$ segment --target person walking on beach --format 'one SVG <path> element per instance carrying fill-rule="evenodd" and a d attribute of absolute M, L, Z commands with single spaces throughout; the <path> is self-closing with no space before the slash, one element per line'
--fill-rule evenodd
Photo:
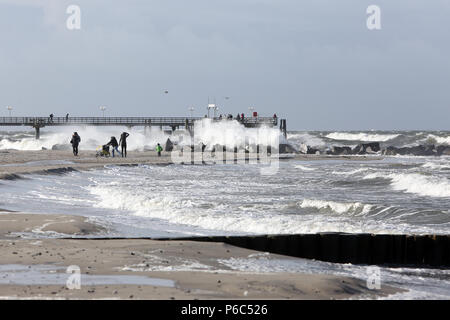
<path fill-rule="evenodd" d="M 124 131 L 121 135 L 119 142 L 120 146 L 121 144 L 121 149 L 122 157 L 127 157 L 127 144 L 126 140 L 129 135 L 129 133 L 125 132 Z"/>
<path fill-rule="evenodd" d="M 120 155 L 121 153 L 118 149 L 119 144 L 118 143 L 115 137 L 113 136 L 112 135 L 110 142 L 109 142 L 105 145 L 113 147 L 112 148 L 112 157 L 115 157 L 115 151 L 117 151 Z"/>
<path fill-rule="evenodd" d="M 163 149 L 160 144 L 161 143 L 157 143 L 156 150 L 158 154 L 158 158 L 159 157 L 161 156 L 161 152 Z"/>
<path fill-rule="evenodd" d="M 72 136 L 72 138 L 70 142 L 72 144 L 73 152 L 74 156 L 78 156 L 78 148 L 79 144 L 81 141 L 81 139 L 77 132 L 74 132 Z"/>

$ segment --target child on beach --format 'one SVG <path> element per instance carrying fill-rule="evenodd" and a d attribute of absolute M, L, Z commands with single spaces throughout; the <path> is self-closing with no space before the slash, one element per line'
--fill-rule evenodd
<path fill-rule="evenodd" d="M 156 150 L 158 154 L 159 158 L 161 156 L 161 152 L 163 149 L 159 143 L 157 143 Z"/>

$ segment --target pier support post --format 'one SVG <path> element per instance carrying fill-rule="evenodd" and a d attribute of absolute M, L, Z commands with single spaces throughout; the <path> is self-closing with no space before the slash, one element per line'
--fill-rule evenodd
<path fill-rule="evenodd" d="M 287 130 L 286 119 L 281 119 L 280 122 L 280 129 L 283 133 L 284 137 L 287 138 Z"/>
<path fill-rule="evenodd" d="M 35 133 L 36 131 L 35 135 L 37 141 L 38 140 L 40 139 L 40 127 L 38 126 L 35 127 Z"/>
<path fill-rule="evenodd" d="M 186 118 L 185 121 L 185 130 L 189 133 L 191 137 L 193 136 L 194 126 L 192 121 L 190 124 L 189 119 Z"/>

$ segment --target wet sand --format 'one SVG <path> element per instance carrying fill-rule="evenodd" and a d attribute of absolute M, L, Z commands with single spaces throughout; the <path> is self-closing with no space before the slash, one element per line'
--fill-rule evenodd
<path fill-rule="evenodd" d="M 116 157 L 113 158 L 95 157 L 95 151 L 80 151 L 79 156 L 75 158 L 71 151 L 44 150 L 34 151 L 0 150 L 0 179 L 17 179 L 18 175 L 34 173 L 46 174 L 51 173 L 60 173 L 75 170 L 86 170 L 104 167 L 106 165 L 138 165 L 142 164 L 153 165 L 168 165 L 173 163 L 170 153 L 163 152 L 161 157 L 157 156 L 156 152 L 152 151 L 134 151 L 128 152 L 128 158 Z M 290 155 L 280 155 L 280 161 L 299 160 L 307 161 L 320 160 L 370 161 L 375 161 L 383 159 L 383 157 L 373 156 L 341 156 L 288 154 Z M 206 158 L 206 162 L 212 158 Z M 232 153 L 231 157 L 235 156 Z"/>
<path fill-rule="evenodd" d="M 32 237 L 41 234 L 46 235 L 60 235 L 65 236 L 69 235 L 76 236 L 100 234 L 104 229 L 104 228 L 92 222 L 89 222 L 87 218 L 79 216 L 60 215 L 52 214 L 30 214 L 6 212 L 0 209 L 0 239 L 5 238 L 24 237 L 28 236 Z"/>
<path fill-rule="evenodd" d="M 17 232 L 25 232 L 32 226 L 42 226 L 50 220 L 55 223 L 46 231 L 53 230 L 70 234 L 80 234 L 87 231 L 85 222 L 71 216 L 23 215 L 16 213 L 1 213 L 0 247 L 0 298 L 7 299 L 21 298 L 26 299 L 161 299 L 326 299 L 375 298 L 401 291 L 390 287 L 383 287 L 379 290 L 369 290 L 364 281 L 341 276 L 278 272 L 274 273 L 236 270 L 231 263 L 237 259 L 249 259 L 259 255 L 267 259 L 299 260 L 295 258 L 239 248 L 221 243 L 206 243 L 190 241 L 170 241 L 138 239 L 120 239 L 116 240 L 92 239 L 24 239 L 5 231 L 12 228 Z M 65 284 L 70 275 L 66 273 L 66 268 L 73 265 L 79 266 L 81 273 L 80 289 L 71 289 Z M 109 276 L 120 282 L 95 283 L 95 276 L 100 277 Z M 51 284 L 44 280 L 55 274 L 59 275 L 61 281 Z M 91 233 L 101 232 L 101 227 L 88 223 Z M 37 272 L 23 280 L 23 276 L 45 266 L 45 271 Z M 127 276 L 139 277 L 138 281 L 127 282 Z M 145 284 L 148 279 L 160 279 L 153 284 Z"/>

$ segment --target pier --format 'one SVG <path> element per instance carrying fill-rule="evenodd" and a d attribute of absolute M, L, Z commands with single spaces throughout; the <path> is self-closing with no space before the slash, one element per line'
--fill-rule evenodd
<path fill-rule="evenodd" d="M 36 139 L 40 139 L 40 129 L 45 127 L 56 126 L 125 126 L 130 128 L 137 126 L 149 127 L 154 126 L 162 128 L 169 128 L 173 131 L 182 127 L 192 132 L 195 121 L 199 121 L 206 118 L 200 117 L 51 117 L 0 117 L 0 126 L 28 126 L 34 128 L 36 132 Z M 278 127 L 278 118 L 272 117 L 248 117 L 241 119 L 235 119 L 245 126 L 250 128 L 259 127 L 263 125 L 270 127 Z M 286 120 L 282 118 L 280 128 L 286 135 Z M 227 121 L 227 119 L 217 118 L 210 118 L 214 121 Z"/>

